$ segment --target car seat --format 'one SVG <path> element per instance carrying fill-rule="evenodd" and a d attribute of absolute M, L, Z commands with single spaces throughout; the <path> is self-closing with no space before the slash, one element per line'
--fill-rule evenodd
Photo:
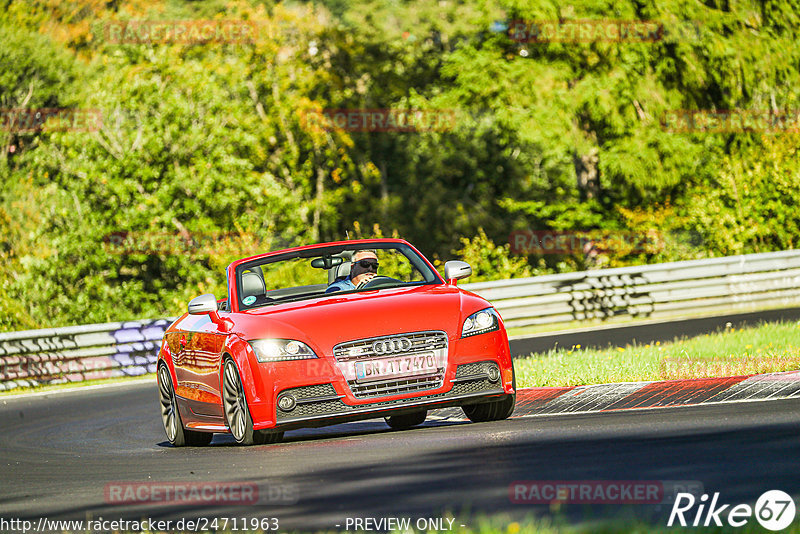
<path fill-rule="evenodd" d="M 353 252 L 351 251 L 345 251 L 338 255 L 343 258 L 344 261 L 339 265 L 332 267 L 328 272 L 328 283 L 329 285 L 335 282 L 346 278 L 350 276 L 351 263 Z"/>

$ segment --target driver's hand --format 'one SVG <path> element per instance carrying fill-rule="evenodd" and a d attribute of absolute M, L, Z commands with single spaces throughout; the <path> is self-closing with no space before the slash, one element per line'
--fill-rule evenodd
<path fill-rule="evenodd" d="M 368 272 L 370 273 L 364 273 L 362 279 L 357 286 L 357 289 L 360 289 L 375 277 L 375 273 Z"/>

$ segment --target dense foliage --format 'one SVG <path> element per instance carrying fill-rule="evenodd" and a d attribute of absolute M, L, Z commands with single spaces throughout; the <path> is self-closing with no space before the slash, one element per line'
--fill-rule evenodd
<path fill-rule="evenodd" d="M 567 6 L 538 0 L 340 1 L 277 3 L 248 0 L 184 1 L 6 0 L 0 16 L 0 239 L 0 329 L 7 330 L 178 314 L 190 297 L 203 292 L 223 293 L 225 265 L 243 255 L 313 241 L 386 234 L 403 236 L 439 262 L 459 256 L 474 264 L 477 280 L 569 270 L 793 248 L 800 239 L 800 176 L 798 124 L 748 130 L 671 128 L 679 110 L 741 110 L 785 116 L 797 115 L 800 72 L 800 5 L 788 0 L 576 1 Z M 126 21 L 184 21 L 191 20 L 246 21 L 258 30 L 253 40 L 121 43 L 111 37 L 110 25 Z M 663 30 L 657 39 L 523 41 L 506 29 L 513 21 L 656 21 Z M 401 132 L 315 127 L 308 118 L 343 109 L 421 110 L 447 119 L 445 126 Z M 509 239 L 517 231 L 598 232 L 603 236 L 658 236 L 643 246 L 614 247 L 598 237 L 591 251 L 520 255 Z M 88 110 L 102 120 L 93 127 L 47 121 L 32 129 L 13 122 L 14 109 Z"/>

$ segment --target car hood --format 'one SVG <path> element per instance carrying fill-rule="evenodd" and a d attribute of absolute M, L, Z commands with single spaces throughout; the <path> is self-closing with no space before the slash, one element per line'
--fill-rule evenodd
<path fill-rule="evenodd" d="M 447 285 L 389 288 L 372 291 L 345 294 L 263 307 L 231 315 L 235 316 L 233 332 L 246 340 L 268 338 L 296 339 L 307 343 L 314 348 L 329 354 L 334 345 L 345 341 L 394 334 L 427 330 L 444 330 L 450 338 L 459 336 L 463 320 L 470 314 L 489 305 L 485 300 L 475 295 Z"/>

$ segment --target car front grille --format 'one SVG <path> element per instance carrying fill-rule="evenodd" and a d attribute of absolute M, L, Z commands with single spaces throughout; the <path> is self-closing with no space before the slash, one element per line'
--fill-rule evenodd
<path fill-rule="evenodd" d="M 346 342 L 336 345 L 333 350 L 336 360 L 340 362 L 373 358 L 381 356 L 373 350 L 372 345 L 376 342 L 387 340 L 393 340 L 406 337 L 411 343 L 410 349 L 397 354 L 410 354 L 440 349 L 447 349 L 448 341 L 446 333 L 442 331 L 426 331 L 371 338 Z"/>
<path fill-rule="evenodd" d="M 354 397 L 362 399 L 419 392 L 438 388 L 442 386 L 447 365 L 447 357 L 448 341 L 446 333 L 442 331 L 424 331 L 350 341 L 338 344 L 334 348 L 333 353 Z M 433 352 L 436 363 L 437 370 L 419 375 L 398 377 L 384 380 L 368 381 L 360 381 L 356 378 L 354 368 L 355 362 L 375 360 L 400 356 L 416 355 Z M 381 344 L 385 347 L 381 353 Z"/>
<path fill-rule="evenodd" d="M 459 379 L 479 375 L 484 375 L 486 372 L 487 366 L 496 365 L 494 362 L 486 361 L 488 362 L 477 362 L 459 365 L 457 369 L 456 378 Z"/>
<path fill-rule="evenodd" d="M 298 399 L 304 399 L 321 397 L 336 396 L 336 392 L 332 384 L 321 384 L 309 386 L 304 386 L 286 390 L 294 395 Z"/>
<path fill-rule="evenodd" d="M 496 382 L 491 382 L 485 375 L 481 377 L 475 372 L 481 369 L 487 369 L 486 365 L 497 365 L 493 362 L 483 362 L 479 364 L 466 364 L 458 366 L 456 376 L 470 379 L 453 383 L 452 388 L 449 392 L 394 400 L 375 401 L 365 405 L 346 405 L 340 395 L 337 395 L 332 384 L 324 384 L 283 390 L 279 396 L 289 393 L 295 395 L 298 401 L 295 409 L 289 412 L 277 409 L 277 422 L 281 424 L 310 419 L 317 419 L 329 416 L 346 416 L 356 413 L 401 407 L 407 405 L 412 406 L 424 402 L 444 401 L 485 394 L 499 394 L 503 392 L 502 385 Z"/>
<path fill-rule="evenodd" d="M 359 384 L 354 381 L 348 381 L 349 386 L 355 397 L 360 398 L 367 398 L 423 391 L 440 387 L 442 384 L 443 373 L 441 369 L 435 374 L 420 378 L 413 378 L 374 383 Z"/>

